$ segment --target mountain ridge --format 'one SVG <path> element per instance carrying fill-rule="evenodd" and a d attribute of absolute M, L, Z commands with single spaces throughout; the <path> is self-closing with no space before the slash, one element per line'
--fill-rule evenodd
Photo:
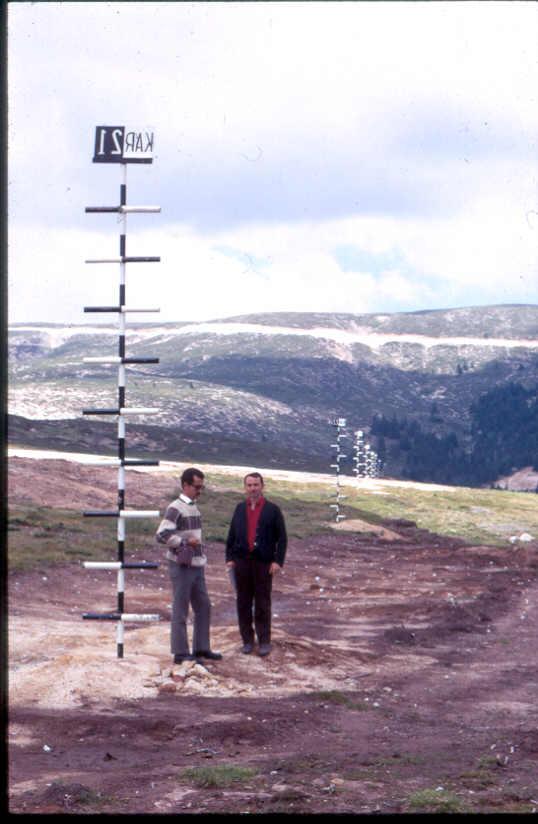
<path fill-rule="evenodd" d="M 538 306 L 531 304 L 502 304 L 480 307 L 460 307 L 452 309 L 428 309 L 411 312 L 387 313 L 349 313 L 285 312 L 257 313 L 198 321 L 137 322 L 136 326 L 142 328 L 162 327 L 169 328 L 237 323 L 243 325 L 254 323 L 263 326 L 275 325 L 284 328 L 308 330 L 317 327 L 329 329 L 361 329 L 373 333 L 382 329 L 393 334 L 413 333 L 419 335 L 427 334 L 434 337 L 453 337 L 470 336 L 478 330 L 483 337 L 490 338 L 492 333 L 483 327 L 495 321 L 496 338 L 538 338 Z M 95 323 L 67 324 L 36 322 L 19 322 L 10 324 L 9 328 L 15 331 L 24 327 L 45 329 L 106 327 L 112 325 Z"/>
<path fill-rule="evenodd" d="M 318 469 L 330 463 L 331 419 L 342 415 L 349 419 L 350 432 L 359 427 L 369 432 L 373 415 L 407 417 L 443 437 L 453 431 L 463 444 L 469 436 L 470 406 L 491 388 L 514 382 L 530 387 L 538 383 L 538 305 L 511 305 L 387 314 L 277 313 L 246 315 L 209 322 L 130 323 L 126 328 L 127 355 L 160 358 L 159 365 L 127 367 L 127 406 L 162 406 L 158 417 L 138 425 L 148 430 L 157 427 L 194 434 L 201 454 L 205 435 L 214 461 L 219 437 L 228 441 L 226 452 L 229 458 L 238 439 L 257 444 L 256 457 L 294 455 L 293 464 Z M 117 351 L 118 327 L 109 324 L 13 324 L 9 329 L 10 383 L 9 412 L 27 420 L 77 419 L 83 408 L 114 405 L 117 367 L 83 363 L 84 356 L 106 356 Z M 397 462 L 386 467 L 387 473 L 399 473 Z M 19 438 L 24 427 L 18 419 L 16 428 Z"/>

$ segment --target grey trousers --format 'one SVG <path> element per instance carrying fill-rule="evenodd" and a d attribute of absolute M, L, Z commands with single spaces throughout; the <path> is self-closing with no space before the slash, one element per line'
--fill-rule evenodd
<path fill-rule="evenodd" d="M 169 570 L 173 593 L 171 625 L 171 654 L 176 655 L 189 655 L 189 648 L 187 632 L 187 621 L 189 606 L 192 605 L 194 617 L 193 626 L 193 652 L 210 651 L 210 614 L 211 606 L 205 582 L 204 567 L 183 567 L 173 561 L 169 561 Z"/>

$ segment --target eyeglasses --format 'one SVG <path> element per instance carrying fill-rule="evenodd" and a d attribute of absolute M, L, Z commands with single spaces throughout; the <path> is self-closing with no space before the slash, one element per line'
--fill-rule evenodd
<path fill-rule="evenodd" d="M 203 484 L 191 484 L 192 487 L 197 490 L 203 490 L 205 487 L 205 485 Z"/>

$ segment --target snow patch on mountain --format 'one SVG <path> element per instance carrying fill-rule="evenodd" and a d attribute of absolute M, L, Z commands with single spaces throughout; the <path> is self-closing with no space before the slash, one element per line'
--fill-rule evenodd
<path fill-rule="evenodd" d="M 502 347 L 513 347 L 520 346 L 538 349 L 538 340 L 523 340 L 471 337 L 429 337 L 418 334 L 378 333 L 365 329 L 358 331 L 350 331 L 338 329 L 317 327 L 310 329 L 300 329 L 288 327 L 267 326 L 255 324 L 229 323 L 200 323 L 187 325 L 178 329 L 176 333 L 181 335 L 207 333 L 219 335 L 253 334 L 260 335 L 289 335 L 315 338 L 328 340 L 343 344 L 352 345 L 358 343 L 377 349 L 392 341 L 420 344 L 426 347 L 442 345 L 451 345 L 455 346 L 472 345 Z"/>
<path fill-rule="evenodd" d="M 138 327 L 132 328 L 129 333 L 131 342 L 138 342 L 158 339 L 161 344 L 178 336 L 197 336 L 202 334 L 220 336 L 248 335 L 309 337 L 334 343 L 342 347 L 362 344 L 376 350 L 390 343 L 418 344 L 426 348 L 437 346 L 474 346 L 511 349 L 521 347 L 538 350 L 538 339 L 514 339 L 489 337 L 449 336 L 438 337 L 405 333 L 382 333 L 363 328 L 348 330 L 320 327 L 306 329 L 281 326 L 271 326 L 251 323 L 203 322 L 201 323 L 179 324 L 175 327 L 163 326 Z M 56 348 L 62 345 L 72 336 L 117 334 L 117 328 L 109 326 L 74 326 L 49 328 L 28 325 L 15 327 L 11 330 L 16 333 L 28 332 L 42 336 L 45 344 L 51 348 Z"/>

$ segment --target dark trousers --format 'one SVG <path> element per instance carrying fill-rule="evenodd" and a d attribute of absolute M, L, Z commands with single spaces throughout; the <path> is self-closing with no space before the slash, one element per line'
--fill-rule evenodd
<path fill-rule="evenodd" d="M 260 644 L 269 644 L 271 639 L 271 603 L 272 577 L 269 571 L 271 564 L 250 558 L 236 560 L 235 569 L 235 576 L 237 592 L 237 610 L 239 629 L 243 644 L 254 643 L 253 616 L 256 635 Z"/>

